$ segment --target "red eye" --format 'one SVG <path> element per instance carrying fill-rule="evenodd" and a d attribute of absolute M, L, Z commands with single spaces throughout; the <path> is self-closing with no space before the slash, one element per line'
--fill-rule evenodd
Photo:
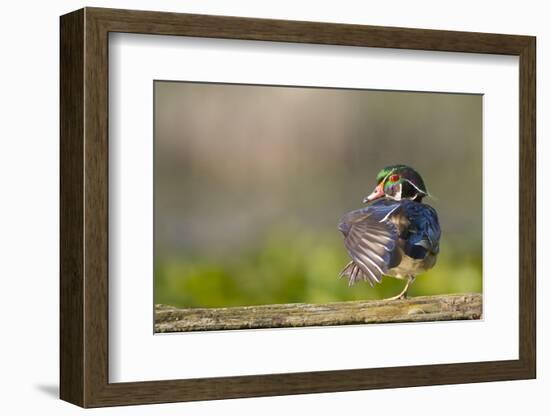
<path fill-rule="evenodd" d="M 394 174 L 390 176 L 389 179 L 391 182 L 395 182 L 399 180 L 399 175 Z"/>

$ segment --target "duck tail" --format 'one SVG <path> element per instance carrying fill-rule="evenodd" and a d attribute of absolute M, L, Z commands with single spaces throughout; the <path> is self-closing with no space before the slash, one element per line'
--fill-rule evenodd
<path fill-rule="evenodd" d="M 367 281 L 372 288 L 374 286 L 374 282 L 370 279 L 368 275 L 362 271 L 360 267 L 353 261 L 350 261 L 344 268 L 340 274 L 339 278 L 343 277 L 347 277 L 349 281 L 349 286 L 354 285 L 356 281 L 363 280 Z"/>

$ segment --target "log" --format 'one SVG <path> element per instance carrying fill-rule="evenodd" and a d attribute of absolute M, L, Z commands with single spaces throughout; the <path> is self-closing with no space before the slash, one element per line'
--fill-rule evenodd
<path fill-rule="evenodd" d="M 482 295 L 476 293 L 416 297 L 400 300 L 379 300 L 338 302 L 323 304 L 310 304 L 300 303 L 220 308 L 180 308 L 159 304 L 155 306 L 155 323 L 154 328 L 156 333 L 245 329 L 346 325 L 409 322 L 462 320 L 480 319 L 482 315 Z"/>

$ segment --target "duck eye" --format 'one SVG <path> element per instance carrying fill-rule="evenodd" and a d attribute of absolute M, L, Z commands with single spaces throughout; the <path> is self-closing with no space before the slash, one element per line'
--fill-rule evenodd
<path fill-rule="evenodd" d="M 389 178 L 391 182 L 395 182 L 399 180 L 399 175 L 394 174 L 389 177 Z"/>

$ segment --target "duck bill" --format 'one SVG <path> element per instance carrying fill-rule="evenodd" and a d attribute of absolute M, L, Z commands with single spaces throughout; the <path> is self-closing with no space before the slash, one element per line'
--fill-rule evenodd
<path fill-rule="evenodd" d="M 371 194 L 364 198 L 363 203 L 367 203 L 380 198 L 384 196 L 385 195 L 383 185 L 381 182 L 374 190 Z"/>

